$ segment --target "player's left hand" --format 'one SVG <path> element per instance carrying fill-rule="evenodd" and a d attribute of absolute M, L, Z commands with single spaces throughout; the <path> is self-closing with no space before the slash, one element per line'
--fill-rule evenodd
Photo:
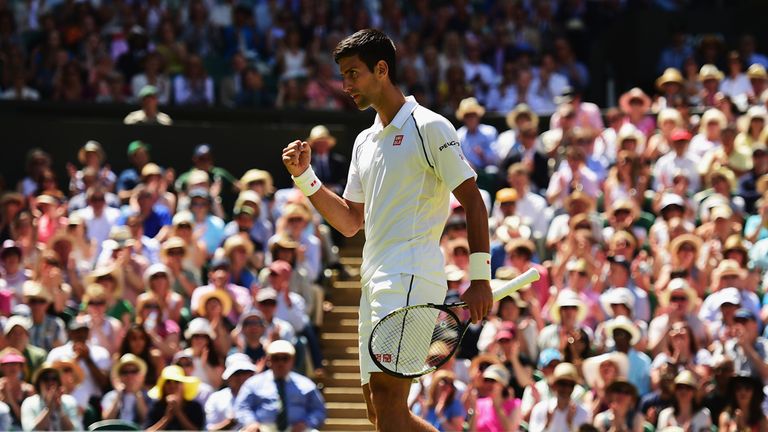
<path fill-rule="evenodd" d="M 473 324 L 478 322 L 484 318 L 490 311 L 493 304 L 493 298 L 489 280 L 472 280 L 468 289 L 462 294 L 461 298 L 468 306 L 471 316 L 471 321 Z"/>

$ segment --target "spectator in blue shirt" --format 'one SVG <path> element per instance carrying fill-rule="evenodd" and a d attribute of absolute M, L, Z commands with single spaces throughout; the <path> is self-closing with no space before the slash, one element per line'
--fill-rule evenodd
<path fill-rule="evenodd" d="M 122 171 L 119 176 L 117 182 L 116 189 L 121 199 L 125 200 L 129 199 L 132 191 L 137 185 L 141 183 L 141 178 L 140 173 L 142 169 L 150 160 L 149 151 L 151 146 L 139 140 L 135 140 L 130 143 L 127 150 L 127 156 L 132 166 Z"/>
<path fill-rule="evenodd" d="M 495 168 L 497 161 L 497 157 L 492 147 L 496 140 L 498 134 L 496 128 L 490 125 L 482 124 L 480 122 L 485 112 L 485 108 L 473 97 L 469 97 L 461 101 L 459 107 L 456 112 L 456 118 L 464 123 L 464 126 L 457 130 L 457 134 L 464 156 L 473 168 L 478 171 L 482 171 L 488 168 Z M 451 145 L 451 143 L 442 143 L 439 145 Z"/>
<path fill-rule="evenodd" d="M 292 370 L 294 363 L 295 349 L 289 341 L 277 340 L 269 344 L 267 350 L 269 370 L 253 377 L 244 383 L 237 396 L 235 403 L 235 416 L 246 431 L 257 431 L 261 427 L 270 427 L 278 431 L 295 430 L 302 431 L 319 429 L 325 420 L 326 412 L 324 401 L 314 382 Z"/>
<path fill-rule="evenodd" d="M 161 238 L 165 237 L 164 233 L 171 226 L 172 220 L 172 216 L 165 206 L 157 204 L 157 193 L 151 190 L 142 184 L 140 184 L 134 190 L 132 201 L 134 201 L 138 208 L 136 212 L 131 209 L 122 216 L 117 225 L 126 225 L 128 218 L 135 213 L 139 215 L 143 221 L 144 235 L 150 238 Z"/>
<path fill-rule="evenodd" d="M 208 255 L 212 256 L 225 237 L 224 233 L 225 223 L 221 218 L 210 213 L 211 205 L 211 197 L 207 189 L 201 188 L 195 188 L 189 191 L 190 205 L 190 210 L 194 218 L 194 230 L 199 236 L 206 246 Z"/>

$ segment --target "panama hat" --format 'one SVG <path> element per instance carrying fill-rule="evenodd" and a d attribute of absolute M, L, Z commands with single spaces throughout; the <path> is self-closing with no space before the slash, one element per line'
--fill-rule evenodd
<path fill-rule="evenodd" d="M 78 152 L 78 159 L 81 164 L 86 164 L 86 154 L 92 152 L 98 154 L 100 163 L 105 160 L 105 154 L 101 144 L 97 141 L 93 140 L 89 140 L 82 146 Z"/>
<path fill-rule="evenodd" d="M 663 87 L 667 84 L 672 83 L 682 85 L 684 81 L 683 77 L 679 70 L 675 68 L 668 68 L 664 70 L 662 75 L 657 78 L 655 83 L 657 88 L 658 89 L 663 91 Z"/>
<path fill-rule="evenodd" d="M 723 112 L 716 108 L 710 108 L 704 112 L 699 123 L 699 133 L 705 133 L 706 131 L 707 125 L 714 122 L 717 123 L 720 128 L 723 129 L 727 126 L 727 118 Z"/>
<path fill-rule="evenodd" d="M 723 246 L 722 251 L 723 254 L 726 254 L 731 251 L 740 251 L 746 255 L 748 253 L 748 249 L 744 242 L 743 238 L 738 234 L 731 234 L 726 240 Z"/>
<path fill-rule="evenodd" d="M 532 110 L 530 106 L 524 103 L 519 104 L 511 111 L 506 115 L 506 123 L 508 127 L 516 130 L 517 126 L 516 122 L 519 115 L 527 115 L 530 117 L 533 127 L 537 129 L 539 122 L 539 118 L 537 114 Z"/>
<path fill-rule="evenodd" d="M 222 307 L 222 315 L 226 316 L 230 313 L 232 306 L 232 301 L 230 297 L 227 293 L 222 290 L 218 289 L 215 289 L 208 291 L 201 295 L 198 301 L 198 305 L 197 314 L 200 316 L 205 316 L 205 308 L 208 301 L 212 299 L 218 299 Z"/>
<path fill-rule="evenodd" d="M 139 370 L 139 375 L 145 375 L 147 371 L 147 365 L 145 361 L 139 357 L 131 353 L 127 353 L 122 355 L 117 363 L 115 363 L 112 369 L 112 376 L 115 377 L 119 376 L 119 372 L 124 366 L 132 364 L 137 366 Z"/>
<path fill-rule="evenodd" d="M 80 366 L 77 360 L 73 359 L 60 359 L 52 362 L 52 366 L 63 374 L 65 368 L 71 369 L 75 379 L 75 386 L 76 386 L 83 382 L 85 378 L 85 374 L 83 370 Z"/>
<path fill-rule="evenodd" d="M 267 355 L 283 354 L 287 354 L 291 356 L 295 356 L 296 351 L 294 346 L 288 341 L 284 340 L 275 340 L 268 344 L 266 351 Z"/>
<path fill-rule="evenodd" d="M 586 306 L 577 293 L 568 289 L 563 289 L 557 296 L 555 301 L 552 305 L 550 312 L 553 321 L 559 324 L 561 319 L 560 314 L 560 308 L 573 306 L 578 308 L 577 322 L 581 322 L 585 319 L 587 312 Z"/>
<path fill-rule="evenodd" d="M 38 387 L 40 378 L 47 372 L 54 372 L 61 380 L 61 373 L 59 369 L 54 366 L 53 362 L 49 361 L 44 361 L 40 366 L 34 373 L 32 378 L 32 382 L 37 389 Z"/>
<path fill-rule="evenodd" d="M 712 79 L 720 81 L 724 78 L 724 74 L 713 64 L 705 64 L 700 68 L 699 73 L 699 81 L 703 82 L 704 81 Z"/>
<path fill-rule="evenodd" d="M 509 372 L 505 366 L 497 364 L 492 364 L 487 367 L 483 372 L 482 378 L 491 379 L 501 384 L 506 386 L 509 382 L 510 376 Z"/>
<path fill-rule="evenodd" d="M 323 139 L 327 140 L 330 146 L 333 147 L 336 143 L 336 138 L 332 136 L 328 128 L 324 125 L 317 125 L 312 128 L 308 137 L 306 141 L 311 144 L 313 142 L 317 140 Z"/>
<path fill-rule="evenodd" d="M 114 298 L 119 298 L 122 296 L 123 288 L 122 282 L 123 280 L 120 268 L 112 263 L 107 265 L 102 265 L 98 266 L 87 275 L 84 281 L 86 286 L 97 282 L 98 279 L 110 276 L 114 281 L 115 285 L 112 295 L 113 293 Z"/>
<path fill-rule="evenodd" d="M 595 203 L 591 196 L 581 191 L 574 191 L 565 199 L 564 204 L 564 208 L 569 212 L 572 205 L 577 202 L 582 202 L 586 204 L 588 209 L 592 209 Z"/>
<path fill-rule="evenodd" d="M 519 200 L 519 195 L 514 188 L 503 188 L 496 192 L 495 197 L 496 201 L 500 203 L 515 202 Z"/>
<path fill-rule="evenodd" d="M 619 199 L 614 202 L 609 211 L 609 214 L 613 216 L 617 211 L 622 210 L 626 210 L 630 212 L 630 216 L 633 221 L 639 216 L 639 210 L 635 202 L 629 199 Z"/>
<path fill-rule="evenodd" d="M 185 339 L 189 340 L 195 335 L 204 335 L 214 339 L 216 335 L 212 329 L 210 321 L 204 318 L 194 318 L 188 325 L 188 327 L 184 334 Z"/>
<path fill-rule="evenodd" d="M 265 170 L 255 169 L 250 169 L 244 173 L 239 182 L 246 187 L 249 183 L 260 182 L 264 182 L 266 192 L 270 193 L 274 192 L 273 180 L 271 174 Z"/>
<path fill-rule="evenodd" d="M 590 388 L 594 388 L 603 383 L 599 371 L 600 366 L 606 362 L 610 362 L 617 366 L 618 372 L 618 377 L 627 377 L 629 372 L 629 360 L 627 354 L 615 351 L 592 357 L 583 360 L 582 369 L 585 382 Z"/>
<path fill-rule="evenodd" d="M 732 170 L 725 166 L 721 166 L 710 172 L 708 178 L 710 186 L 712 185 L 714 178 L 718 177 L 724 179 L 728 184 L 731 192 L 735 192 L 737 188 L 737 181 L 735 176 Z"/>
<path fill-rule="evenodd" d="M 747 70 L 746 74 L 749 79 L 757 79 L 768 80 L 768 73 L 763 65 L 759 64 L 752 64 Z"/>
<path fill-rule="evenodd" d="M 683 385 L 688 386 L 697 389 L 699 386 L 697 377 L 689 370 L 683 370 L 677 374 L 674 380 L 674 386 Z"/>
<path fill-rule="evenodd" d="M 495 231 L 496 236 L 502 243 L 506 244 L 510 242 L 515 238 L 530 239 L 531 235 L 531 228 L 523 223 L 522 218 L 515 215 L 506 217 L 501 225 Z"/>
<path fill-rule="evenodd" d="M 166 381 L 175 381 L 181 383 L 183 386 L 183 396 L 185 400 L 193 400 L 197 394 L 200 383 L 200 381 L 197 377 L 191 376 L 186 376 L 183 369 L 180 366 L 173 365 L 169 366 L 166 366 L 162 371 L 156 385 L 150 389 L 148 393 L 150 397 L 156 400 L 159 400 L 163 398 L 162 390 Z"/>
<path fill-rule="evenodd" d="M 572 363 L 564 362 L 556 366 L 552 375 L 549 379 L 549 384 L 555 384 L 561 381 L 568 381 L 576 384 L 580 382 L 579 374 L 575 366 Z"/>
<path fill-rule="evenodd" d="M 464 116 L 471 113 L 477 114 L 480 117 L 484 116 L 485 112 L 485 108 L 479 103 L 477 99 L 473 97 L 463 99 L 460 103 L 459 106 L 455 113 L 456 118 L 460 121 L 463 120 Z"/>
<path fill-rule="evenodd" d="M 692 311 L 696 306 L 698 295 L 694 289 L 690 285 L 686 279 L 682 278 L 674 278 L 669 281 L 665 289 L 661 293 L 659 300 L 661 306 L 666 307 L 670 304 L 670 299 L 673 292 L 678 291 L 682 291 L 688 298 L 688 312 Z"/>
<path fill-rule="evenodd" d="M 625 316 L 617 316 L 605 323 L 605 328 L 606 334 L 612 337 L 615 330 L 620 329 L 627 331 L 631 336 L 630 345 L 635 345 L 640 341 L 641 335 L 640 331 L 636 324 L 629 318 Z"/>
<path fill-rule="evenodd" d="M 651 99 L 644 91 L 637 87 L 635 87 L 630 90 L 622 95 L 619 100 L 619 104 L 623 112 L 629 112 L 631 100 L 640 100 L 643 106 L 642 111 L 644 112 L 649 110 L 651 106 Z"/>
<path fill-rule="evenodd" d="M 251 256 L 254 251 L 254 247 L 253 243 L 249 240 L 240 235 L 233 235 L 226 239 L 223 246 L 224 250 L 226 256 L 230 256 L 231 253 L 237 248 L 241 247 L 245 249 L 246 256 Z"/>
<path fill-rule="evenodd" d="M 738 276 L 741 280 L 747 277 L 747 271 L 739 265 L 738 261 L 731 259 L 723 259 L 717 266 L 713 272 L 713 275 L 719 278 L 728 275 Z"/>
<path fill-rule="evenodd" d="M 22 288 L 22 294 L 25 299 L 36 298 L 44 299 L 45 301 L 49 303 L 53 301 L 53 297 L 50 291 L 40 283 L 32 280 L 28 280 L 23 283 Z"/>
<path fill-rule="evenodd" d="M 632 292 L 627 287 L 616 287 L 605 292 L 600 298 L 601 305 L 608 315 L 613 316 L 613 312 L 611 305 L 619 304 L 624 305 L 632 312 L 635 304 L 635 298 Z"/>
<path fill-rule="evenodd" d="M 186 255 L 186 242 L 182 238 L 177 236 L 169 237 L 165 242 L 162 243 L 161 250 L 161 255 L 166 256 L 169 251 L 175 249 L 182 249 Z"/>
<path fill-rule="evenodd" d="M 693 245 L 694 249 L 698 252 L 702 245 L 702 241 L 700 237 L 693 234 L 682 234 L 674 238 L 670 243 L 670 251 L 672 255 L 676 255 L 681 247 L 685 244 L 689 244 Z"/>

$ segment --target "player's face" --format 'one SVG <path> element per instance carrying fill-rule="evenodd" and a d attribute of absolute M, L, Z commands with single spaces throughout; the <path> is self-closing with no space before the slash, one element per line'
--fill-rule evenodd
<path fill-rule="evenodd" d="M 364 110 L 371 106 L 374 101 L 373 100 L 380 91 L 380 85 L 377 77 L 359 57 L 356 55 L 339 59 L 339 65 L 343 80 L 344 91 L 352 97 L 358 109 Z"/>

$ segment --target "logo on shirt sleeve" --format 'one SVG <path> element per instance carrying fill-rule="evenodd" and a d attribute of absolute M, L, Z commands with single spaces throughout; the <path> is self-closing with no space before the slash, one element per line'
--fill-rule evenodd
<path fill-rule="evenodd" d="M 403 140 L 404 136 L 405 135 L 396 135 L 393 142 L 393 146 L 400 146 Z"/>
<path fill-rule="evenodd" d="M 449 141 L 439 146 L 438 150 L 441 151 L 453 146 L 460 146 L 460 143 L 457 141 Z"/>

